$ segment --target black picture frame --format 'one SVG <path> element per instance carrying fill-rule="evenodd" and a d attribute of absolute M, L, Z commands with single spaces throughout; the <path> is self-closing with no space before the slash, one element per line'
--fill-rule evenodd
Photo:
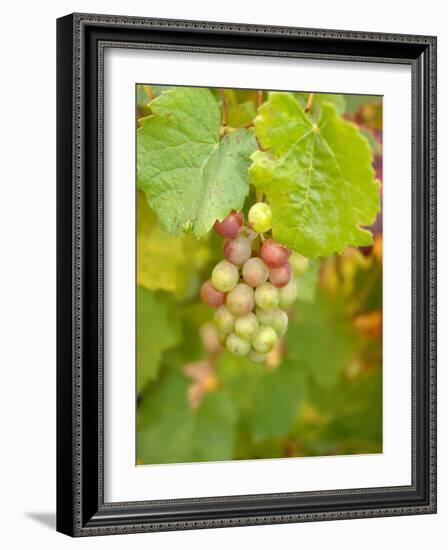
<path fill-rule="evenodd" d="M 84 14 L 72 14 L 57 20 L 57 427 L 57 530 L 72 537 L 180 529 L 189 529 L 431 513 L 436 513 L 436 37 L 280 27 Z M 115 47 L 164 49 L 292 57 L 385 63 L 405 63 L 412 67 L 412 222 L 412 374 L 412 482 L 411 486 L 205 498 L 151 502 L 104 503 L 103 486 L 103 355 L 103 193 L 102 170 L 102 90 L 104 48 L 113 43 Z"/>

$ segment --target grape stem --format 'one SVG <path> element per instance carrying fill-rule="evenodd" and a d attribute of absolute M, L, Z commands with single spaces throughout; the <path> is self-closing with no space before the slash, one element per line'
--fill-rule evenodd
<path fill-rule="evenodd" d="M 219 92 L 220 93 L 222 104 L 222 126 L 227 126 L 228 118 L 228 108 L 227 99 L 225 95 L 225 91 L 221 88 Z"/>
<path fill-rule="evenodd" d="M 155 95 L 152 89 L 149 85 L 143 85 L 143 88 L 146 94 L 150 101 L 152 101 L 155 97 Z"/>
<path fill-rule="evenodd" d="M 263 90 L 258 90 L 257 93 L 257 109 L 263 102 Z"/>
<path fill-rule="evenodd" d="M 308 97 L 308 99 L 304 109 L 304 112 L 307 113 L 312 109 L 314 94 L 315 93 L 310 93 Z"/>

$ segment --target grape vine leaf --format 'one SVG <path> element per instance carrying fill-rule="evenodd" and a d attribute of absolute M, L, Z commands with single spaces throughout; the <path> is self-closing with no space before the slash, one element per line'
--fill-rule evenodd
<path fill-rule="evenodd" d="M 234 356 L 226 351 L 220 357 L 216 365 L 216 374 L 221 383 L 223 390 L 227 393 L 238 408 L 240 428 L 251 435 L 251 440 L 255 443 L 268 439 L 284 435 L 291 429 L 299 407 L 306 393 L 306 380 L 303 372 L 291 362 L 283 362 L 276 370 L 267 370 L 265 366 L 252 363 L 247 359 Z"/>
<path fill-rule="evenodd" d="M 308 269 L 303 273 L 297 277 L 297 285 L 298 293 L 297 298 L 301 301 L 309 302 L 313 302 L 318 281 L 320 264 L 321 263 L 317 260 L 310 261 Z"/>
<path fill-rule="evenodd" d="M 137 201 L 137 284 L 149 289 L 155 290 L 160 289 L 182 295 L 187 291 L 190 282 L 207 263 L 212 255 L 208 242 L 203 239 L 196 239 L 191 233 L 180 236 L 171 235 L 161 230 L 154 213 L 149 207 L 145 196 L 142 192 L 138 192 Z"/>
<path fill-rule="evenodd" d="M 252 411 L 249 421 L 252 436 L 254 441 L 258 441 L 282 436 L 287 434 L 291 429 L 306 392 L 306 380 L 304 374 L 297 365 L 285 360 L 275 371 L 265 371 L 260 378 L 255 390 Z"/>
<path fill-rule="evenodd" d="M 287 357 L 303 372 L 313 380 L 322 385 L 331 385 L 337 382 L 343 372 L 362 349 L 362 339 L 353 325 L 346 298 L 340 294 L 334 294 L 317 287 L 314 303 L 303 302 L 297 303 L 290 312 L 290 320 L 285 339 L 286 343 Z"/>
<path fill-rule="evenodd" d="M 255 129 L 258 140 L 264 150 L 255 152 L 251 157 L 253 161 L 250 170 L 251 182 L 267 196 L 272 208 L 273 217 L 272 226 L 274 239 L 309 258 L 330 255 L 335 252 L 341 252 L 347 245 L 366 246 L 372 243 L 372 233 L 361 227 L 372 224 L 380 207 L 378 182 L 375 181 L 370 147 L 355 125 L 341 118 L 331 103 L 321 102 L 319 119 L 315 122 L 309 118 L 292 93 L 271 91 L 267 101 L 260 108 L 255 121 Z"/>
<path fill-rule="evenodd" d="M 180 233 L 183 229 L 192 230 L 196 237 L 206 234 L 212 227 L 216 219 L 221 220 L 233 209 L 240 210 L 249 191 L 248 169 L 250 162 L 249 157 L 256 148 L 255 138 L 249 130 L 239 129 L 220 138 L 221 114 L 217 101 L 208 88 L 177 87 L 163 93 L 149 104 L 153 115 L 139 119 L 140 126 L 137 131 L 137 187 L 146 194 L 148 202 L 157 214 L 162 229 L 170 233 Z"/>
<path fill-rule="evenodd" d="M 309 401 L 318 413 L 324 416 L 325 420 L 319 431 L 318 437 L 314 436 L 314 441 L 318 441 L 321 446 L 324 441 L 328 451 L 333 452 L 342 446 L 349 454 L 368 452 L 382 452 L 382 374 L 380 364 L 366 372 L 362 372 L 353 379 L 341 380 L 334 386 L 322 386 L 311 382 L 309 389 Z"/>
<path fill-rule="evenodd" d="M 168 294 L 160 292 L 153 292 L 141 287 L 137 287 L 137 323 L 136 336 L 137 358 L 137 390 L 139 394 L 148 382 L 156 377 L 158 372 L 161 358 L 163 352 L 177 345 L 181 340 L 181 330 L 179 320 L 172 314 L 175 309 L 173 297 Z"/>
<path fill-rule="evenodd" d="M 137 456 L 140 461 L 148 464 L 219 460 L 229 460 L 233 458 L 236 416 L 233 404 L 222 391 L 214 391 L 207 394 L 198 409 L 190 409 L 187 399 L 188 380 L 178 373 L 169 373 L 145 389 L 138 407 L 137 424 L 138 435 L 137 440 Z"/>
<path fill-rule="evenodd" d="M 264 365 L 253 363 L 246 358 L 235 356 L 225 350 L 219 357 L 216 363 L 215 368 L 216 375 L 223 388 L 228 394 L 234 403 L 238 411 L 239 421 L 244 431 L 250 431 L 249 419 L 252 409 L 255 391 L 259 380 L 265 369 Z"/>

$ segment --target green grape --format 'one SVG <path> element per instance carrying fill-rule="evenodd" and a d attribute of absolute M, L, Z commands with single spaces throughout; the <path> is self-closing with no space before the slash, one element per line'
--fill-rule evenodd
<path fill-rule="evenodd" d="M 275 286 L 270 283 L 264 283 L 255 290 L 255 301 L 258 307 L 265 310 L 269 310 L 273 309 L 277 307 L 279 303 L 279 290 Z"/>
<path fill-rule="evenodd" d="M 239 337 L 239 336 L 232 332 L 228 336 L 226 340 L 226 346 L 227 350 L 234 354 L 234 355 L 243 356 L 247 355 L 250 350 L 251 346 L 250 342 Z"/>
<path fill-rule="evenodd" d="M 242 270 L 242 275 L 245 282 L 252 287 L 257 287 L 266 282 L 267 282 L 269 275 L 269 270 L 262 260 L 256 257 L 252 257 L 244 263 Z"/>
<path fill-rule="evenodd" d="M 272 212 L 271 207 L 267 204 L 262 202 L 258 202 L 251 207 L 248 214 L 248 219 L 250 224 L 256 231 L 260 233 L 264 233 L 270 230 L 272 225 Z"/>
<path fill-rule="evenodd" d="M 305 272 L 308 268 L 309 264 L 309 260 L 307 258 L 296 252 L 292 252 L 289 261 L 293 270 L 296 275 L 300 275 Z"/>
<path fill-rule="evenodd" d="M 254 313 L 251 312 L 241 317 L 238 317 L 235 322 L 235 333 L 240 337 L 246 340 L 250 340 L 254 337 L 258 330 L 259 324 L 258 320 Z"/>
<path fill-rule="evenodd" d="M 281 309 L 277 308 L 274 312 L 274 320 L 271 325 L 279 336 L 283 336 L 286 332 L 288 325 L 288 316 L 286 312 Z"/>
<path fill-rule="evenodd" d="M 214 321 L 217 328 L 220 332 L 224 333 L 228 333 L 232 332 L 234 327 L 235 319 L 234 315 L 229 311 L 225 305 L 221 305 L 216 311 L 214 317 Z"/>
<path fill-rule="evenodd" d="M 227 292 L 235 287 L 239 279 L 239 272 L 237 267 L 231 263 L 225 260 L 223 260 L 216 265 L 212 272 L 212 276 L 211 277 L 214 287 L 218 290 L 222 292 Z"/>
<path fill-rule="evenodd" d="M 255 302 L 253 289 L 244 283 L 240 283 L 227 294 L 226 305 L 228 309 L 233 315 L 238 316 L 246 315 L 248 313 L 252 311 Z"/>
<path fill-rule="evenodd" d="M 271 326 L 261 325 L 257 333 L 252 341 L 252 347 L 259 353 L 267 353 L 272 350 L 276 343 L 278 339 L 277 334 Z"/>
<path fill-rule="evenodd" d="M 260 308 L 256 308 L 256 315 L 260 324 L 265 325 L 272 326 L 275 320 L 275 316 L 277 309 L 277 308 L 269 310 L 264 310 Z"/>
<path fill-rule="evenodd" d="M 258 352 L 253 349 L 252 348 L 249 352 L 247 357 L 253 362 L 260 363 L 265 361 L 266 357 L 267 354 Z"/>
<path fill-rule="evenodd" d="M 285 308 L 291 306 L 296 299 L 298 295 L 297 283 L 295 279 L 296 278 L 292 278 L 290 282 L 284 287 L 279 289 L 280 299 L 280 307 Z"/>

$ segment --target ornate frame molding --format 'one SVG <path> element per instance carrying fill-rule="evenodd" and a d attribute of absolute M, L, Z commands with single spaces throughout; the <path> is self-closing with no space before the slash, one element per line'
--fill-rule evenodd
<path fill-rule="evenodd" d="M 73 536 L 84 536 L 182 529 L 189 529 L 433 513 L 436 509 L 436 115 L 436 37 L 314 29 L 84 14 L 75 14 L 58 20 L 58 323 L 61 327 L 58 334 L 58 530 Z M 333 491 L 138 502 L 105 503 L 103 496 L 102 398 L 103 378 L 102 362 L 103 342 L 103 183 L 102 166 L 103 144 L 103 54 L 106 47 L 160 49 L 167 50 L 315 58 L 336 60 L 410 64 L 412 68 L 413 128 L 413 274 L 413 358 L 413 469 L 412 486 Z M 330 497 L 339 504 L 334 509 L 290 512 L 270 513 L 265 501 L 274 500 L 278 503 L 292 497 L 300 499 Z M 259 512 L 239 513 L 214 512 L 215 518 L 196 515 L 179 519 L 186 505 L 247 503 L 259 502 Z M 96 334 L 85 318 L 86 299 L 96 293 Z M 218 40 L 237 36 L 249 41 L 250 48 L 215 45 Z M 372 496 L 380 493 L 401 494 L 392 505 L 373 505 Z M 168 504 L 172 507 L 171 515 L 159 520 L 151 518 L 152 509 Z M 274 44 L 273 40 L 287 36 L 289 49 L 266 49 L 263 44 Z M 86 361 L 94 347 L 95 381 L 86 370 Z M 95 430 L 85 424 L 86 409 L 97 412 Z M 417 370 L 424 365 L 425 404 L 416 390 L 423 374 Z M 97 127 L 86 128 L 88 114 L 94 109 L 98 117 Z M 95 178 L 96 205 L 85 207 L 93 197 L 91 188 L 86 187 L 87 179 L 91 184 Z M 343 509 L 346 497 L 358 498 L 359 506 Z M 418 405 L 425 410 L 422 427 L 416 429 Z M 183 44 L 185 31 L 191 34 L 200 45 Z M 340 53 L 325 53 L 325 44 L 331 43 L 341 49 Z M 97 247 L 92 253 L 87 237 L 95 233 Z M 159 37 L 167 36 L 167 41 L 152 42 L 152 31 L 157 31 Z M 416 452 L 426 445 L 424 467 Z M 302 48 L 312 42 L 324 51 Z M 136 28 L 140 34 L 132 41 L 127 38 Z M 86 453 L 93 445 L 98 449 L 91 458 Z M 96 269 L 89 269 L 96 260 Z M 96 81 L 92 81 L 92 67 Z"/>

